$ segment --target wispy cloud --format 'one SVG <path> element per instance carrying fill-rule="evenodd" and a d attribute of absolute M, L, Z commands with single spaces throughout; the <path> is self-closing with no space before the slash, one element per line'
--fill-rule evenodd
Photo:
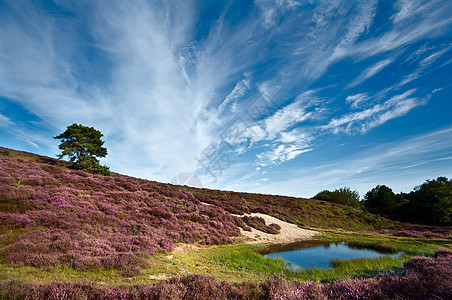
<path fill-rule="evenodd" d="M 311 2 L 290 0 L 257 0 L 244 6 L 239 1 L 221 5 L 211 5 L 209 1 L 137 1 L 132 5 L 116 0 L 102 2 L 82 1 L 72 4 L 60 1 L 51 10 L 32 1 L 8 1 L 0 9 L 0 96 L 12 101 L 37 117 L 40 130 L 33 133 L 20 123 L 17 135 L 39 148 L 53 143 L 45 140 L 43 130 L 50 137 L 74 122 L 96 127 L 105 134 L 109 155 L 106 161 L 113 169 L 133 175 L 167 181 L 180 172 L 194 172 L 200 169 L 195 158 L 211 144 L 216 145 L 223 141 L 222 133 L 236 118 L 246 118 L 247 126 L 236 143 L 247 142 L 238 152 L 250 160 L 245 163 L 238 158 L 230 173 L 244 179 L 257 165 L 276 167 L 300 157 L 308 151 L 311 156 L 324 138 L 340 139 L 339 134 L 370 133 L 372 128 L 404 115 L 428 101 L 423 88 L 402 89 L 409 83 L 450 62 L 443 62 L 450 53 L 450 43 L 432 44 L 436 37 L 450 36 L 452 1 L 399 1 L 383 13 L 378 1 L 348 1 L 342 0 Z M 273 109 L 251 120 L 246 115 L 246 108 L 262 94 L 269 95 L 275 105 Z M 0 126 L 6 131 L 16 120 L 6 113 L 0 115 Z M 382 73 L 394 75 L 395 83 L 385 87 L 386 81 L 377 80 Z"/>
<path fill-rule="evenodd" d="M 358 108 L 360 107 L 362 103 L 364 103 L 369 100 L 369 97 L 367 93 L 358 93 L 360 94 L 351 95 L 346 97 L 346 101 L 347 103 L 351 103 L 351 107 L 354 108 Z"/>
<path fill-rule="evenodd" d="M 260 10 L 263 20 L 264 25 L 267 27 L 274 25 L 281 16 L 283 14 L 287 11 L 301 5 L 301 2 L 294 0 L 280 0 L 276 1 L 266 0 L 254 0 L 255 4 L 257 4 Z"/>
<path fill-rule="evenodd" d="M 352 82 L 346 88 L 350 88 L 358 85 L 375 75 L 386 67 L 394 61 L 391 59 L 386 59 L 376 63 L 368 68 L 362 72 L 360 76 L 359 76 Z"/>
<path fill-rule="evenodd" d="M 299 125 L 308 120 L 312 120 L 317 118 L 323 113 L 317 109 L 319 99 L 315 94 L 315 90 L 309 90 L 297 96 L 294 102 L 279 109 L 267 118 L 262 120 L 258 126 L 264 131 L 259 140 L 271 142 L 269 146 L 265 148 L 266 150 L 256 154 L 258 166 L 266 166 L 274 164 L 278 164 L 293 159 L 301 154 L 312 150 L 309 143 L 314 139 L 312 134 L 303 129 Z"/>
<path fill-rule="evenodd" d="M 196 169 L 194 157 L 215 138 L 217 128 L 211 123 L 217 112 L 210 109 L 218 104 L 216 91 L 229 85 L 238 72 L 242 72 L 252 61 L 246 53 L 250 49 L 241 45 L 252 35 L 252 23 L 247 30 L 230 29 L 219 22 L 203 42 L 193 42 L 196 13 L 192 4 L 177 2 L 149 3 L 141 0 L 131 7 L 117 0 L 89 5 L 96 17 L 91 19 L 84 28 L 95 44 L 83 45 L 82 37 L 77 31 L 78 24 L 50 17 L 38 7 L 30 3 L 19 6 L 13 3 L 11 8 L 20 19 L 7 18 L 0 26 L 3 51 L 0 94 L 15 100 L 59 131 L 72 122 L 77 122 L 96 127 L 104 133 L 109 145 L 109 155 L 106 161 L 115 169 L 119 169 L 132 175 L 152 177 L 148 170 L 143 172 L 143 165 L 147 165 L 154 178 L 165 181 L 179 172 Z M 72 57 L 77 57 L 75 51 L 84 47 L 94 55 L 102 57 L 104 64 L 97 63 L 95 67 L 103 67 L 102 74 L 111 74 L 101 83 L 83 79 L 96 76 L 98 70 L 90 68 L 89 63 L 83 71 L 72 61 Z M 241 97 L 247 84 L 245 79 L 234 88 L 224 104 Z M 82 64 L 87 57 L 82 56 L 78 62 Z"/>
<path fill-rule="evenodd" d="M 391 97 L 391 98 L 383 103 L 374 105 L 373 107 L 360 111 L 347 114 L 339 118 L 335 118 L 321 128 L 332 130 L 333 133 L 337 133 L 341 132 L 352 133 L 358 132 L 365 133 L 371 129 L 397 117 L 400 117 L 416 107 L 423 104 L 425 102 L 415 97 L 409 97 L 417 90 L 411 89 L 402 94 Z"/>
<path fill-rule="evenodd" d="M 398 23 L 405 20 L 410 18 L 418 13 L 421 7 L 421 1 L 415 0 L 400 0 L 396 2 L 395 7 L 397 11 L 392 17 L 392 19 L 394 23 Z"/>
<path fill-rule="evenodd" d="M 250 81 L 248 78 L 242 80 L 236 84 L 233 90 L 228 94 L 224 100 L 220 105 L 218 108 L 218 114 L 220 114 L 224 111 L 225 107 L 231 103 L 233 101 L 239 99 L 244 96 L 246 92 L 250 90 Z"/>
<path fill-rule="evenodd" d="M 283 176 L 278 179 L 270 180 L 263 186 L 253 186 L 246 181 L 241 183 L 234 181 L 230 181 L 230 186 L 234 186 L 242 190 L 249 190 L 262 193 L 284 194 L 298 196 L 310 197 L 324 189 L 332 190 L 346 185 L 358 190 L 361 196 L 377 185 L 385 184 L 397 192 L 403 191 L 408 192 L 413 189 L 415 185 L 419 184 L 430 178 L 435 178 L 440 175 L 451 176 L 442 172 L 444 164 L 452 166 L 450 156 L 442 153 L 451 153 L 452 146 L 449 142 L 452 137 L 452 128 L 447 128 L 419 135 L 415 135 L 393 142 L 376 145 L 370 145 L 351 156 L 334 159 L 322 164 L 310 164 L 306 162 L 306 166 L 302 165 L 296 171 L 291 173 L 290 180 Z M 265 177 L 274 178 L 277 171 L 266 173 Z M 403 167 L 412 165 L 412 161 L 417 161 L 422 158 L 419 164 L 403 169 Z"/>
<path fill-rule="evenodd" d="M 14 125 L 14 123 L 8 118 L 2 114 L 0 112 L 0 127 L 8 127 L 12 125 Z"/>
<path fill-rule="evenodd" d="M 417 18 L 411 18 L 408 23 L 404 22 L 398 22 L 391 31 L 386 32 L 380 36 L 362 41 L 356 44 L 354 48 L 350 50 L 350 54 L 359 55 L 362 59 L 397 49 L 406 45 L 411 44 L 423 38 L 428 35 L 437 35 L 448 28 L 452 22 L 452 17 L 448 12 L 452 7 L 451 1 L 431 1 L 424 4 L 421 10 L 417 9 L 415 10 L 409 9 L 402 13 L 404 19 L 409 20 L 407 18 L 416 14 Z M 400 1 L 403 7 L 404 3 L 411 7 L 410 1 Z M 403 20 L 399 16 L 398 20 Z"/>
<path fill-rule="evenodd" d="M 259 154 L 257 154 L 258 162 L 258 166 L 267 166 L 273 164 L 286 162 L 287 161 L 293 159 L 303 153 L 308 152 L 314 150 L 310 148 L 301 147 L 294 144 L 288 145 L 283 144 L 279 144 L 277 147 L 273 147 L 273 149 Z"/>
<path fill-rule="evenodd" d="M 420 67 L 425 67 L 430 65 L 435 62 L 435 61 L 441 57 L 447 52 L 450 50 L 451 46 L 448 46 L 441 50 L 434 53 L 430 55 L 424 59 L 419 63 Z"/>
<path fill-rule="evenodd" d="M 403 77 L 401 81 L 399 82 L 397 86 L 400 87 L 405 85 L 424 76 L 430 71 L 429 67 L 432 65 L 445 54 L 451 49 L 451 46 L 447 46 L 442 49 L 431 54 L 420 61 L 417 68 L 411 73 Z M 427 50 L 420 52 L 418 56 L 427 51 Z M 418 51 L 415 52 L 419 52 L 419 49 Z"/>

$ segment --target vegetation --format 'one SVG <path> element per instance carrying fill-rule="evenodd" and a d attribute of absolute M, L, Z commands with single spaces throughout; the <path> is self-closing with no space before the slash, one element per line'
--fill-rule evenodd
<path fill-rule="evenodd" d="M 244 223 L 250 226 L 263 232 L 269 233 L 272 234 L 277 234 L 281 228 L 278 224 L 274 224 L 266 225 L 265 221 L 263 218 L 255 216 L 253 217 L 249 216 L 245 216 L 241 218 L 244 222 Z"/>
<path fill-rule="evenodd" d="M 256 252 L 262 252 L 266 253 L 266 249 L 256 246 L 251 246 L 234 248 L 234 251 L 218 251 L 214 259 L 236 271 L 245 270 L 256 275 L 260 275 L 265 274 L 267 278 L 274 273 L 280 274 L 282 271 L 288 280 L 299 279 L 310 281 L 330 282 L 336 280 L 347 277 L 357 278 L 368 277 L 373 277 L 382 272 L 386 272 L 392 270 L 400 270 L 405 262 L 411 258 L 417 256 L 433 255 L 436 250 L 447 248 L 451 248 L 450 239 L 423 239 L 403 237 L 394 237 L 386 235 L 374 234 L 357 234 L 345 233 L 342 231 L 334 231 L 328 230 L 316 238 L 329 242 L 346 242 L 349 247 L 371 249 L 394 253 L 400 253 L 401 255 L 394 257 L 388 256 L 370 259 L 338 260 L 332 260 L 333 268 L 328 268 L 324 270 L 316 268 L 294 270 L 288 267 L 283 260 L 267 258 Z"/>
<path fill-rule="evenodd" d="M 290 197 L 217 191 L 170 185 L 116 174 L 104 176 L 66 168 L 59 160 L 0 147 L 0 299 L 32 298 L 39 299 L 60 298 L 93 299 L 195 298 L 202 299 L 221 298 L 252 299 L 334 299 L 341 295 L 344 299 L 369 298 L 428 298 L 434 296 L 450 299 L 451 252 L 442 249 L 451 249 L 451 228 L 446 226 L 416 225 L 397 222 L 342 204 Z M 335 268 L 324 270 L 313 269 L 295 272 L 287 268 L 284 261 L 266 258 L 255 252 L 265 246 L 246 245 L 235 242 L 241 228 L 246 230 L 252 227 L 277 234 L 279 228 L 273 224 L 267 225 L 259 218 L 243 216 L 251 212 L 265 213 L 304 227 L 315 228 L 323 233 L 319 238 L 331 241 L 345 241 L 350 244 L 406 252 L 395 260 L 391 258 L 335 262 Z"/>
<path fill-rule="evenodd" d="M 439 177 L 435 180 L 428 180 L 408 194 L 402 193 L 395 195 L 390 188 L 384 186 L 378 186 L 370 191 L 365 196 L 364 205 L 368 211 L 397 220 L 423 224 L 438 225 L 452 225 L 452 181 L 445 177 Z"/>
<path fill-rule="evenodd" d="M 353 191 L 348 187 L 343 187 L 345 188 L 340 188 L 333 191 L 326 190 L 322 191 L 313 197 L 313 199 L 322 200 L 334 203 L 342 204 L 347 205 L 358 208 L 362 208 L 362 202 L 361 204 L 359 194 L 357 191 Z"/>
<path fill-rule="evenodd" d="M 80 124 L 73 123 L 73 124 L 67 127 L 66 131 L 53 138 L 62 140 L 58 148 L 63 152 L 57 157 L 61 159 L 65 156 L 71 157 L 69 161 L 72 168 L 82 170 L 90 173 L 108 175 L 110 174 L 108 166 L 101 166 L 97 157 L 105 157 L 107 154 L 107 149 L 103 147 L 104 141 L 101 141 L 102 133 L 92 127 L 87 127 Z"/>
<path fill-rule="evenodd" d="M 415 257 L 403 265 L 403 269 L 398 273 L 390 271 L 369 279 L 347 278 L 324 284 L 296 280 L 288 282 L 283 274 L 277 275 L 261 283 L 254 283 L 250 282 L 236 283 L 220 280 L 213 276 L 203 275 L 193 275 L 182 277 L 177 277 L 151 285 L 135 285 L 103 286 L 90 282 L 53 282 L 45 285 L 14 280 L 8 280 L 0 283 L 0 296 L 4 299 L 20 299 L 24 298 L 43 299 L 423 299 L 450 299 L 452 295 L 452 283 L 450 279 L 452 267 L 452 251 L 440 250 L 435 253 L 433 257 Z"/>
<path fill-rule="evenodd" d="M 184 186 L 178 188 L 192 193 L 195 198 L 203 202 L 215 205 L 222 208 L 228 212 L 235 214 L 254 213 L 262 213 L 271 215 L 277 218 L 306 228 L 341 229 L 350 231 L 377 232 L 384 230 L 402 230 L 408 225 L 392 221 L 384 218 L 347 205 L 343 205 L 324 201 L 282 196 L 245 193 L 194 188 Z"/>
<path fill-rule="evenodd" d="M 379 185 L 370 191 L 366 193 L 365 198 L 365 207 L 369 212 L 373 213 L 380 214 L 386 217 L 390 217 L 392 215 L 395 208 L 397 204 L 396 201 L 396 197 L 392 190 L 388 187 L 384 185 Z"/>

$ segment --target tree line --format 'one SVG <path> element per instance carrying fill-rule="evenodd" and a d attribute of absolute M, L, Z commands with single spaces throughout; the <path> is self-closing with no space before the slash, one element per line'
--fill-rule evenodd
<path fill-rule="evenodd" d="M 374 188 L 366 193 L 363 200 L 361 200 L 357 191 L 353 191 L 348 187 L 337 189 L 333 191 L 326 190 L 322 191 L 313 197 L 314 199 L 321 200 L 348 205 L 391 219 L 399 221 L 431 225 L 452 225 L 452 179 L 450 180 L 446 177 L 439 177 L 436 179 L 430 179 L 420 185 L 415 187 L 410 193 L 402 193 L 395 194 L 390 187 L 383 185 L 378 185 Z"/>

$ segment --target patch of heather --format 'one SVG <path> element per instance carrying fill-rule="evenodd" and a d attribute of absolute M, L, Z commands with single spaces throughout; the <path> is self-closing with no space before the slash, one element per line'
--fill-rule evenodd
<path fill-rule="evenodd" d="M 265 221 L 263 218 L 255 216 L 246 216 L 246 215 L 242 217 L 243 222 L 247 225 L 254 228 L 267 233 L 273 234 L 277 234 L 281 228 L 278 224 L 274 224 L 266 225 Z"/>
<path fill-rule="evenodd" d="M 240 215 L 253 212 L 268 214 L 285 221 L 306 227 L 322 228 L 329 229 L 339 229 L 362 232 L 378 232 L 402 236 L 407 236 L 427 238 L 446 238 L 452 236 L 452 227 L 441 227 L 405 224 L 380 217 L 349 206 L 324 201 L 282 196 L 245 193 L 194 188 L 190 187 L 179 187 L 191 192 L 198 199 L 203 202 L 216 205 L 231 213 Z"/>
<path fill-rule="evenodd" d="M 400 275 L 392 271 L 380 274 L 374 278 L 367 279 L 349 278 L 326 283 L 297 281 L 287 282 L 283 274 L 277 275 L 262 283 L 251 282 L 237 283 L 219 280 L 213 276 L 203 275 L 194 275 L 172 278 L 166 281 L 148 285 L 134 285 L 110 287 L 101 286 L 92 282 L 54 282 L 47 284 L 26 283 L 16 280 L 7 280 L 0 283 L 0 298 L 5 299 L 280 299 L 284 300 L 301 299 L 442 299 L 452 299 L 452 284 L 450 280 L 452 273 L 452 251 L 446 250 L 438 250 L 433 257 L 415 257 L 406 263 Z M 132 276 L 138 272 L 131 269 L 128 274 Z"/>
<path fill-rule="evenodd" d="M 283 220 L 303 226 L 361 231 L 380 231 L 391 232 L 396 235 L 409 235 L 428 238 L 451 236 L 451 228 L 401 224 L 346 206 L 327 202 L 280 196 L 241 193 L 182 187 L 119 175 L 108 176 L 88 174 L 82 171 L 66 169 L 62 161 L 0 147 L 7 155 L 0 155 L 0 233 L 6 233 L 16 229 L 24 234 L 0 240 L 0 256 L 11 265 L 29 264 L 37 266 L 63 265 L 82 270 L 96 270 L 100 268 L 118 268 L 126 274 L 134 274 L 146 266 L 146 257 L 155 253 L 171 251 L 176 242 L 211 244 L 229 243 L 231 238 L 240 234 L 239 226 L 248 231 L 250 225 L 268 232 L 277 232 L 278 228 L 273 225 L 267 226 L 257 219 L 248 219 L 249 225 L 241 218 L 231 215 L 258 212 L 269 214 Z"/>
<path fill-rule="evenodd" d="M 230 243 L 231 238 L 240 234 L 236 218 L 219 206 L 206 206 L 195 198 L 191 192 L 179 190 L 173 186 L 119 175 L 115 177 L 89 174 L 41 162 L 37 159 L 23 159 L 18 152 L 12 156 L 0 155 L 0 228 L 1 232 L 15 228 L 28 228 L 27 233 L 21 235 L 8 244 L 3 244 L 0 253 L 7 263 L 14 265 L 27 264 L 38 266 L 60 265 L 73 267 L 80 270 L 96 270 L 106 267 L 115 267 L 123 270 L 124 274 L 137 274 L 142 267 L 147 267 L 145 257 L 160 251 L 172 251 L 174 243 L 180 242 L 210 244 Z"/>
<path fill-rule="evenodd" d="M 450 238 L 452 235 L 452 226 L 441 226 L 443 227 L 425 225 L 411 224 L 406 224 L 401 230 L 397 230 L 383 231 L 383 233 L 388 233 L 397 236 L 405 237 L 422 238 L 426 238 L 430 239 L 435 238 Z"/>
<path fill-rule="evenodd" d="M 320 228 L 337 228 L 367 231 L 375 231 L 384 228 L 390 228 L 401 227 L 400 223 L 394 222 L 359 210 L 348 206 L 330 203 L 322 201 L 282 196 L 245 193 L 181 187 L 191 192 L 200 201 L 219 206 L 228 211 L 235 214 L 242 214 L 256 212 L 272 215 L 282 220 L 304 226 Z"/>

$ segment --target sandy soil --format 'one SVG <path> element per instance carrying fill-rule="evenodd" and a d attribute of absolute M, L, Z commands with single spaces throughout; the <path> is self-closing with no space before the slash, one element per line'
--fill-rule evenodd
<path fill-rule="evenodd" d="M 319 232 L 300 228 L 297 225 L 283 221 L 272 216 L 260 213 L 252 213 L 247 216 L 253 216 L 262 217 L 265 221 L 267 225 L 274 223 L 279 225 L 281 229 L 279 234 L 270 234 L 251 228 L 251 231 L 246 231 L 240 228 L 242 236 L 239 240 L 242 239 L 244 243 L 255 244 L 274 244 L 289 243 L 302 240 L 307 240 L 312 239 L 314 235 L 319 234 Z"/>

